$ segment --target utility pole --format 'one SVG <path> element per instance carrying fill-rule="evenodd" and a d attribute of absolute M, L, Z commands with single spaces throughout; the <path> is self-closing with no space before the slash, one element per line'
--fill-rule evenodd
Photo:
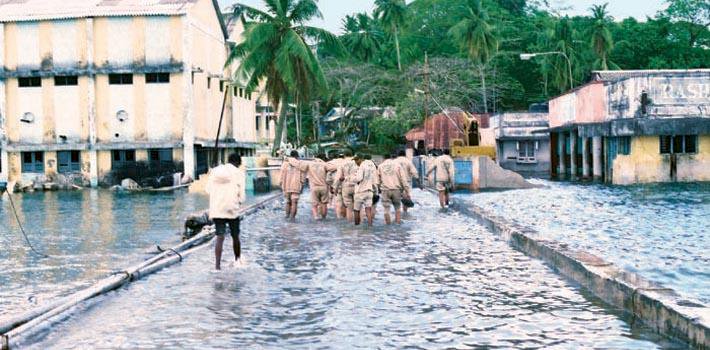
<path fill-rule="evenodd" d="M 321 153 L 320 130 L 320 109 L 319 105 L 320 105 L 319 101 L 315 101 L 313 105 L 312 111 L 312 115 L 314 122 L 315 126 L 316 146 L 317 153 Z"/>
<path fill-rule="evenodd" d="M 425 52 L 424 73 L 423 72 L 424 78 L 424 111 L 424 117 L 423 122 L 425 139 L 424 140 L 424 150 L 425 154 L 428 154 L 427 137 L 427 126 L 426 121 L 430 114 L 429 107 L 429 100 L 431 95 L 430 84 L 430 75 L 428 59 L 428 53 Z"/>

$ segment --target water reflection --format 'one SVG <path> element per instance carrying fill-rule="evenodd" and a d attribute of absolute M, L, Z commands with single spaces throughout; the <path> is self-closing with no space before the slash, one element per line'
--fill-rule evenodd
<path fill-rule="evenodd" d="M 710 305 L 710 237 L 707 233 L 710 220 L 710 183 L 663 184 L 627 186 L 584 185 L 533 180 L 546 186 L 539 189 L 457 195 L 461 199 L 470 201 L 520 224 L 536 228 L 547 238 L 564 242 L 575 248 L 601 256 L 628 270 L 637 272 L 649 279 L 660 282 L 688 296 Z"/>
<path fill-rule="evenodd" d="M 0 203 L 0 264 L 0 314 L 4 315 L 16 313 L 32 306 L 69 293 L 88 284 L 115 269 L 143 259 L 145 250 L 155 244 L 168 245 L 179 241 L 182 219 L 186 213 L 206 207 L 206 197 L 182 192 L 153 194 L 124 194 L 95 190 L 74 192 L 54 192 L 14 195 L 13 199 L 19 210 L 18 214 L 26 229 L 30 239 L 38 249 L 52 256 L 48 259 L 39 258 L 26 246 L 11 211 L 9 202 L 5 196 Z"/>
<path fill-rule="evenodd" d="M 440 214 L 434 196 L 418 193 L 416 199 L 420 204 L 402 227 L 382 227 L 381 218 L 375 229 L 354 228 L 331 220 L 325 224 L 309 221 L 305 205 L 296 225 L 284 222 L 277 207 L 259 212 L 243 222 L 243 253 L 248 263 L 246 268 L 211 273 L 212 254 L 209 248 L 200 251 L 178 266 L 160 272 L 98 300 L 37 338 L 30 347 L 40 349 L 47 347 L 70 348 L 96 347 L 107 348 L 305 348 L 367 349 L 380 348 L 617 348 L 621 349 L 670 347 L 679 346 L 652 335 L 642 328 L 632 328 L 621 318 L 552 272 L 547 266 L 516 251 L 470 219 L 452 212 Z"/>

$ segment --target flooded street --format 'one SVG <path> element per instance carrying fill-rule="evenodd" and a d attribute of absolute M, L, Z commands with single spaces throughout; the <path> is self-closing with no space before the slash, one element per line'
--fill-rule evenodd
<path fill-rule="evenodd" d="M 612 186 L 596 184 L 585 185 L 539 180 L 532 180 L 545 188 L 471 194 L 457 194 L 458 198 L 483 207 L 507 219 L 538 230 L 547 238 L 566 243 L 574 248 L 594 254 L 612 262 L 627 270 L 637 272 L 648 279 L 660 282 L 689 298 L 710 304 L 710 237 L 707 232 L 710 225 L 710 183 L 697 183 L 657 184 L 633 186 Z"/>
<path fill-rule="evenodd" d="M 156 243 L 166 248 L 179 242 L 185 215 L 207 207 L 207 197 L 184 192 L 166 193 L 117 193 L 100 190 L 88 190 L 76 192 L 51 192 L 13 195 L 20 218 L 31 241 L 38 250 L 51 256 L 47 258 L 38 257 L 28 248 L 12 215 L 10 204 L 6 196 L 0 203 L 0 261 L 0 315 L 15 314 L 77 290 L 112 272 L 148 257 L 145 251 L 154 250 Z"/>
<path fill-rule="evenodd" d="M 29 346 L 33 348 L 255 348 L 428 348 L 590 348 L 647 349 L 679 346 L 640 328 L 632 328 L 625 319 L 556 274 L 542 262 L 525 256 L 469 218 L 452 211 L 441 212 L 433 195 L 417 191 L 415 200 L 420 204 L 401 227 L 383 227 L 381 214 L 374 229 L 355 228 L 331 219 L 323 223 L 309 220 L 305 199 L 296 224 L 284 222 L 279 207 L 272 206 L 248 218 L 243 224 L 242 243 L 247 265 L 241 268 L 230 267 L 219 273 L 212 272 L 212 254 L 209 246 L 180 264 L 98 298 L 76 310 L 71 317 L 38 335 Z"/>

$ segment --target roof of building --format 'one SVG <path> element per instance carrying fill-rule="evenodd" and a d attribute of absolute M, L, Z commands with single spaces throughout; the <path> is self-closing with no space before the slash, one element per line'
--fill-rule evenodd
<path fill-rule="evenodd" d="M 198 0 L 60 0 L 0 0 L 0 22 L 15 22 L 97 17 L 130 16 L 169 15 L 184 15 Z M 218 5 L 217 0 L 211 0 L 217 13 L 224 36 L 227 38 L 227 30 Z"/>
<path fill-rule="evenodd" d="M 687 70 L 683 69 L 678 69 L 676 70 L 670 69 L 664 70 L 627 70 L 605 71 L 592 71 L 592 81 L 617 81 L 635 77 L 656 76 L 682 76 L 705 75 L 710 74 L 710 69 L 691 69 Z"/>

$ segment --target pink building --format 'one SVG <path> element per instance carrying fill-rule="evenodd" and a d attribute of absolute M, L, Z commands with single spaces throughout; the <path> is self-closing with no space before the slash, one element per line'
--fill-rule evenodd
<path fill-rule="evenodd" d="M 678 181 L 710 181 L 710 69 L 690 70 L 604 71 L 593 72 L 592 81 L 549 101 L 550 141 L 555 147 L 551 147 L 551 175 L 604 179 L 608 182 L 620 184 Z"/>

